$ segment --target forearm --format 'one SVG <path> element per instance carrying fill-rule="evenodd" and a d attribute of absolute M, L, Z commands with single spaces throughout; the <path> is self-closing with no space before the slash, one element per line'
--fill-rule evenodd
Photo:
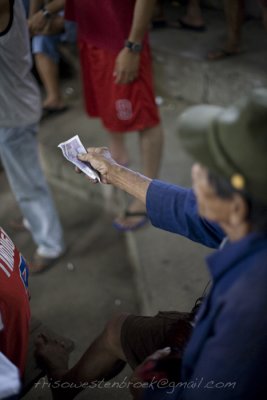
<path fill-rule="evenodd" d="M 114 186 L 122 190 L 142 201 L 145 205 L 146 201 L 146 197 L 148 188 L 152 180 L 138 173 L 116 164 L 111 167 L 108 173 L 108 181 Z"/>
<path fill-rule="evenodd" d="M 30 0 L 29 15 L 29 17 L 31 17 L 37 12 L 44 6 L 44 0 Z"/>
<path fill-rule="evenodd" d="M 53 1 L 52 1 L 45 6 L 46 10 L 50 12 L 52 14 L 58 13 L 60 11 L 64 9 L 65 4 L 65 0 L 55 0 Z"/>
<path fill-rule="evenodd" d="M 146 198 L 151 179 L 118 164 L 113 160 L 108 149 L 109 148 L 101 147 L 99 148 L 87 148 L 87 152 L 82 154 L 78 154 L 78 159 L 86 163 L 90 163 L 93 168 L 98 171 L 101 177 L 101 182 L 105 184 L 111 184 L 116 187 L 126 192 L 135 197 L 141 201 L 146 204 Z"/>
<path fill-rule="evenodd" d="M 56 13 L 64 9 L 65 4 L 65 0 L 54 0 L 47 4 L 45 4 L 44 0 L 31 0 L 30 5 L 30 16 L 32 16 L 38 12 L 41 8 L 45 7 L 48 12 L 52 14 Z"/>
<path fill-rule="evenodd" d="M 136 2 L 134 12 L 133 20 L 130 33 L 128 39 L 129 41 L 137 43 L 141 43 L 148 28 L 149 23 L 153 14 L 153 11 L 155 6 L 156 0 L 136 0 Z"/>

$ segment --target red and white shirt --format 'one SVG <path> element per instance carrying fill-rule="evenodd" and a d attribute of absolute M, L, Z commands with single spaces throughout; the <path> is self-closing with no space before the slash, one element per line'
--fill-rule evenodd
<path fill-rule="evenodd" d="M 28 268 L 24 259 L 4 230 L 0 226 L 0 351 L 19 369 L 22 377 L 24 372 L 28 347 L 30 312 L 28 288 Z"/>

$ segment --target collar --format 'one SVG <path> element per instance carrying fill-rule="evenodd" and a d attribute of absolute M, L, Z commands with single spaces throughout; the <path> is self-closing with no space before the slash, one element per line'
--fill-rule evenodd
<path fill-rule="evenodd" d="M 248 256 L 256 253 L 262 249 L 267 249 L 267 233 L 255 233 L 255 232 L 247 235 L 242 239 L 238 241 L 234 242 L 227 241 L 222 249 L 221 248 L 214 253 L 207 257 L 206 261 L 212 277 L 214 281 L 218 280 L 222 275 L 239 263 Z"/>

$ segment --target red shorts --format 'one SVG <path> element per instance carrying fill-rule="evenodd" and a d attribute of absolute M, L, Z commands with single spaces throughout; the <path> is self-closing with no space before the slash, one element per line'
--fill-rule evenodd
<path fill-rule="evenodd" d="M 117 54 L 101 49 L 95 47 L 80 39 L 79 44 L 83 83 L 86 111 L 92 117 L 100 117 L 105 127 L 111 132 L 119 132 L 140 131 L 158 125 L 160 121 L 153 88 L 151 57 L 148 45 L 146 45 L 141 54 L 139 76 L 134 82 L 123 85 L 114 83 L 113 71 Z"/>

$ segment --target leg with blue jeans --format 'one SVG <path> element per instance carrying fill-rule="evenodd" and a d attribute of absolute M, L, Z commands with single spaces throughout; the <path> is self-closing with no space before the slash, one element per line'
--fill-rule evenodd
<path fill-rule="evenodd" d="M 27 221 L 34 240 L 37 245 L 37 254 L 44 257 L 51 258 L 56 258 L 62 254 L 64 250 L 63 234 L 61 226 L 50 192 L 40 165 L 36 135 L 38 126 L 37 123 L 26 127 L 6 128 L 0 128 L 0 157 L 4 167 L 10 185 L 20 208 L 23 216 Z"/>

